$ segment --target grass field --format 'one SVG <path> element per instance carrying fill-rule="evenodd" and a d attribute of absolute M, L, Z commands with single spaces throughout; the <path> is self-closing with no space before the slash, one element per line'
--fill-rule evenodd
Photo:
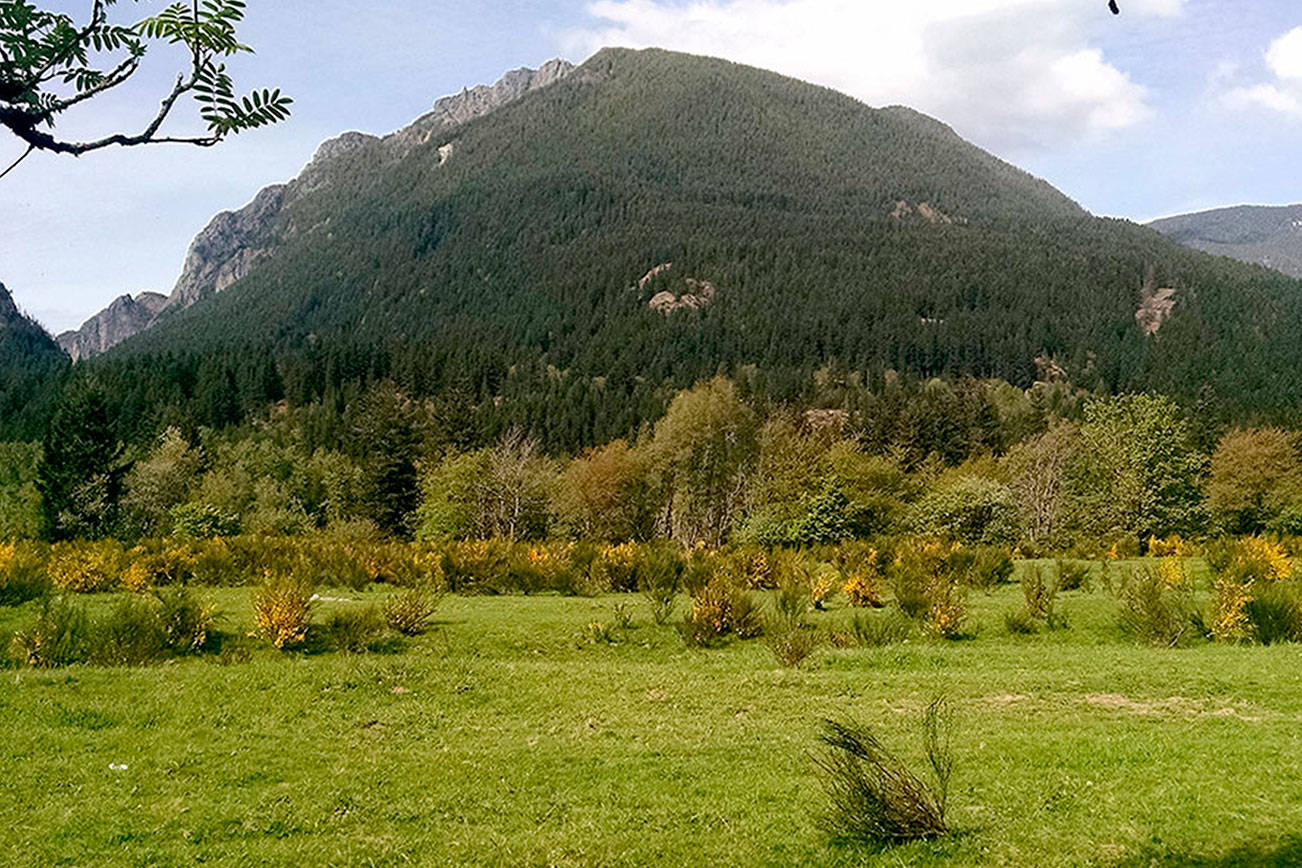
<path fill-rule="evenodd" d="M 1205 644 L 1177 651 L 1138 646 L 1118 631 L 1114 601 L 1101 591 L 1063 595 L 1069 629 L 1026 637 L 1006 634 L 1002 615 L 1021 601 L 1014 584 L 971 599 L 982 630 L 969 642 L 913 641 L 883 648 L 819 649 L 800 670 L 780 669 L 761 640 L 704 651 L 688 650 L 672 627 L 653 627 L 641 598 L 449 597 L 428 634 L 372 654 L 280 653 L 264 648 L 138 669 L 13 670 L 0 674 L 0 864 L 9 866 L 176 865 L 934 865 L 1097 866 L 1302 865 L 1302 646 L 1239 647 Z M 956 713 L 956 772 L 950 802 L 956 837 L 875 854 L 831 842 L 814 822 L 823 795 L 811 757 L 822 717 L 851 714 L 918 757 L 915 720 L 938 692 L 951 697 Z M 247 633 L 250 615 L 247 589 L 213 591 L 229 634 Z M 631 628 L 614 628 L 614 606 L 622 600 L 634 614 Z M 0 613 L 0 627 L 12 627 L 31 613 L 25 609 Z M 833 606 L 820 621 L 847 621 L 851 611 Z M 610 628 L 614 643 L 593 635 L 594 621 Z M 378 591 L 324 596 L 378 600 Z"/>

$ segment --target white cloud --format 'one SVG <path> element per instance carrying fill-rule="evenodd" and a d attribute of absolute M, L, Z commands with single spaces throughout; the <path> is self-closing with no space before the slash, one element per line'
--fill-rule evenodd
<path fill-rule="evenodd" d="M 1302 117 L 1302 27 L 1297 27 L 1276 38 L 1270 45 L 1265 54 L 1266 63 L 1274 76 L 1274 80 L 1232 88 L 1225 93 L 1225 99 L 1230 105 L 1238 107 L 1250 106 L 1261 107 L 1284 114 Z"/>
<path fill-rule="evenodd" d="M 1266 52 L 1267 63 L 1279 78 L 1289 80 L 1302 80 L 1302 27 L 1297 27 L 1275 40 Z"/>
<path fill-rule="evenodd" d="M 1098 135 L 1136 123 L 1149 113 L 1145 90 L 1109 62 L 1089 38 L 1090 28 L 1112 23 L 1103 3 L 1075 0 L 765 0 L 599 0 L 589 7 L 593 25 L 564 35 L 564 49 L 582 57 L 603 46 L 660 47 L 733 59 L 833 87 L 875 105 L 903 103 L 933 115 L 990 147 L 1017 147 Z M 1185 0 L 1125 0 L 1125 16 L 1171 16 L 1180 12 Z"/>

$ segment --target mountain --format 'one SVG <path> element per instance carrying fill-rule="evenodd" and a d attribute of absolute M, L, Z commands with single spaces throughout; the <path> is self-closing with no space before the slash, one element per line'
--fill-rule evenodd
<path fill-rule="evenodd" d="M 1148 225 L 1178 242 L 1195 249 L 1273 268 L 1295 277 L 1302 277 L 1302 204 L 1284 206 L 1238 206 L 1170 217 L 1152 221 Z"/>
<path fill-rule="evenodd" d="M 280 242 L 279 232 L 287 228 L 283 218 L 301 198 L 333 182 L 335 164 L 351 151 L 369 146 L 380 163 L 393 163 L 414 148 L 445 131 L 480 116 L 569 74 L 574 66 L 562 60 L 554 60 L 535 70 L 522 68 L 509 72 L 492 86 L 478 86 L 436 101 L 433 110 L 402 130 L 383 138 L 353 131 L 323 143 L 300 175 L 289 183 L 268 186 L 243 208 L 218 214 L 194 240 L 186 256 L 182 273 L 169 297 L 146 293 L 133 299 L 124 295 L 77 330 L 60 336 L 60 344 L 76 359 L 92 357 L 151 326 L 163 311 L 180 311 L 242 279 L 262 257 L 274 250 Z"/>
<path fill-rule="evenodd" d="M 81 326 L 78 330 L 65 332 L 57 337 L 58 346 L 75 361 L 101 354 L 122 341 L 142 331 L 149 326 L 168 303 L 168 297 L 157 293 L 143 292 L 136 296 L 124 295 L 112 302 L 109 307 L 97 314 Z"/>
<path fill-rule="evenodd" d="M 39 439 L 49 413 L 56 387 L 67 365 L 68 359 L 47 332 L 38 324 L 19 310 L 7 288 L 0 282 L 0 441 Z"/>
<path fill-rule="evenodd" d="M 390 378 L 411 394 L 472 404 L 483 433 L 522 425 L 559 450 L 630 434 L 662 410 L 667 391 L 725 370 L 768 399 L 807 396 L 816 371 L 830 364 L 862 376 L 999 377 L 1028 387 L 1042 368 L 1064 371 L 1076 384 L 1106 390 L 1159 389 L 1240 418 L 1286 415 L 1302 404 L 1302 291 L 1280 274 L 1190 251 L 1146 227 L 1092 217 L 1060 191 L 966 142 L 946 125 L 902 106 L 876 109 L 834 91 L 734 63 L 655 50 L 606 49 L 575 69 L 561 62 L 440 102 L 433 113 L 385 139 L 351 133 L 327 144 L 297 180 L 262 192 L 245 209 L 219 216 L 197 241 L 170 303 L 150 328 L 95 360 L 91 370 L 119 399 L 118 417 L 126 430 L 146 432 L 169 419 L 221 425 L 274 401 L 338 409 L 367 384 Z"/>

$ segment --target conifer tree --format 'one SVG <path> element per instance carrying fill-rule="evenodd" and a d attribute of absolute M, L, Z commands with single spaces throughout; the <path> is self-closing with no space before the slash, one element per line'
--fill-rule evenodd
<path fill-rule="evenodd" d="M 37 469 L 37 486 L 42 496 L 45 533 L 50 539 L 97 538 L 110 534 L 114 527 L 126 466 L 122 459 L 124 449 L 116 436 L 104 394 L 94 386 L 82 385 L 70 391 L 60 403 L 46 432 L 42 457 Z"/>

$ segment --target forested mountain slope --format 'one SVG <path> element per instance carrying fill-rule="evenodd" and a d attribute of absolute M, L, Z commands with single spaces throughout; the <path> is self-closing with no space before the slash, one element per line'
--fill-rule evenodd
<path fill-rule="evenodd" d="M 68 363 L 68 358 L 44 329 L 18 309 L 5 285 L 0 284 L 0 440 L 38 439 L 48 416 L 51 401 Z"/>
<path fill-rule="evenodd" d="M 1273 268 L 1295 277 L 1302 277 L 1302 204 L 1285 206 L 1258 206 L 1246 205 L 1175 216 L 1152 221 L 1150 226 L 1177 241 L 1195 249 Z"/>
<path fill-rule="evenodd" d="M 145 430 L 177 417 L 218 425 L 272 400 L 335 404 L 367 382 L 389 377 L 410 393 L 466 399 L 477 408 L 485 431 L 518 424 L 534 429 L 554 448 L 572 448 L 629 433 L 662 409 L 667 390 L 715 373 L 744 371 L 772 397 L 797 397 L 809 389 L 813 371 L 830 362 L 874 376 L 891 369 L 922 376 L 993 376 L 1028 386 L 1048 359 L 1080 385 L 1117 390 L 1154 387 L 1240 415 L 1287 415 L 1302 396 L 1302 295 L 1296 282 L 1267 270 L 1203 256 L 1133 223 L 1093 218 L 1052 187 L 966 143 L 942 124 L 905 108 L 873 109 L 833 91 L 728 62 L 659 51 L 603 50 L 578 69 L 475 118 L 433 128 L 395 154 L 387 140 L 359 138 L 330 162 L 329 171 L 279 209 L 254 262 L 226 289 L 173 312 L 89 367 L 117 399 L 124 428 Z"/>

